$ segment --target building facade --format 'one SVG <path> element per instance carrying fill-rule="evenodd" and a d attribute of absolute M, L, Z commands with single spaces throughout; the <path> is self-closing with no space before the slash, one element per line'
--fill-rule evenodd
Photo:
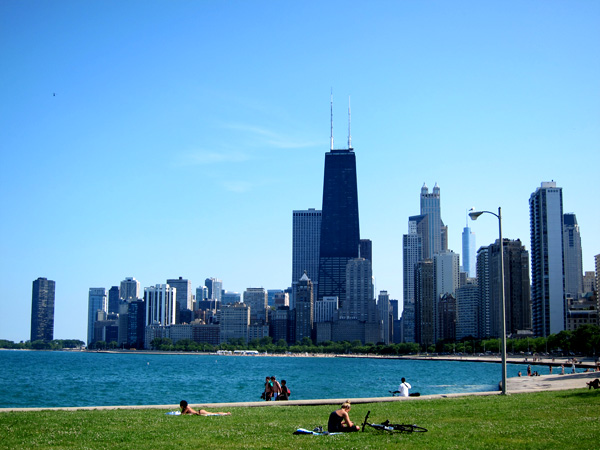
<path fill-rule="evenodd" d="M 94 340 L 94 325 L 97 319 L 97 315 L 98 311 L 107 312 L 108 302 L 107 290 L 104 288 L 90 288 L 88 298 L 88 318 L 87 341 L 88 347 Z"/>
<path fill-rule="evenodd" d="M 297 284 L 297 290 L 295 314 L 296 319 L 295 328 L 295 337 L 296 341 L 301 341 L 304 337 L 313 339 L 314 309 L 314 290 L 312 282 L 309 278 L 306 273 L 304 273 Z"/>
<path fill-rule="evenodd" d="M 529 198 L 530 213 L 531 257 L 531 294 L 533 331 L 536 336 L 547 336 L 558 333 L 566 329 L 566 309 L 564 288 L 563 243 L 563 213 L 562 188 L 556 186 L 556 182 L 543 182 Z"/>
<path fill-rule="evenodd" d="M 146 309 L 146 326 L 151 325 L 157 325 L 164 326 L 176 324 L 176 289 L 167 284 L 156 284 L 155 286 L 144 288 L 144 298 Z"/>
<path fill-rule="evenodd" d="M 305 272 L 311 280 L 315 289 L 318 284 L 319 260 L 319 255 L 322 215 L 322 211 L 310 208 L 307 210 L 293 210 L 292 238 L 292 283 L 291 308 L 294 310 L 297 284 Z"/>
<path fill-rule="evenodd" d="M 168 279 L 166 284 L 176 289 L 176 323 L 181 323 L 180 313 L 184 310 L 192 310 L 193 308 L 192 300 L 193 296 L 192 292 L 191 281 L 183 278 L 179 277 L 175 279 Z"/>
<path fill-rule="evenodd" d="M 50 341 L 54 340 L 54 320 L 55 298 L 55 281 L 40 277 L 33 282 L 32 287 L 32 307 L 31 320 L 30 339 L 32 342 L 37 340 Z"/>
<path fill-rule="evenodd" d="M 564 265 L 565 289 L 565 296 L 572 298 L 577 299 L 579 295 L 584 292 L 583 287 L 583 274 L 582 255 L 581 238 L 580 231 L 575 214 L 571 213 L 567 213 L 563 215 L 563 243 Z"/>
<path fill-rule="evenodd" d="M 332 148 L 325 156 L 325 162 L 319 260 L 318 289 L 318 299 L 328 296 L 336 296 L 339 300 L 340 308 L 343 308 L 346 297 L 346 266 L 348 261 L 359 256 L 359 243 L 360 239 L 356 165 L 355 153 L 352 148 L 337 151 Z"/>

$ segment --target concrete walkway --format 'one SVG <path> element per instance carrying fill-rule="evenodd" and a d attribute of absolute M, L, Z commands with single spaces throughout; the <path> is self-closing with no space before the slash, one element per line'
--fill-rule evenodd
<path fill-rule="evenodd" d="M 530 393 L 534 392 L 579 389 L 588 389 L 586 383 L 600 377 L 600 372 L 587 372 L 583 373 L 558 375 L 545 375 L 533 377 L 514 377 L 507 380 L 508 394 Z M 339 399 L 319 399 L 264 402 L 209 403 L 200 405 L 207 410 L 225 410 L 242 407 L 274 407 L 297 406 L 332 405 L 341 405 L 347 398 Z M 468 393 L 426 395 L 418 397 L 398 397 L 352 398 L 348 399 L 354 404 L 407 401 L 418 401 L 445 398 L 454 398 L 468 396 L 480 396 L 499 395 L 499 391 Z M 0 408 L 0 412 L 56 410 L 68 411 L 87 410 L 143 409 L 158 409 L 170 411 L 179 409 L 177 405 L 150 405 L 116 406 L 77 407 L 41 408 Z M 195 408 L 199 405 L 190 405 Z"/>

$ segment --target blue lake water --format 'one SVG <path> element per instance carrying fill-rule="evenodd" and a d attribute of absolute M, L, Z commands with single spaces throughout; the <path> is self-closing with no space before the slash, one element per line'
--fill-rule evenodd
<path fill-rule="evenodd" d="M 451 361 L 425 361 L 404 359 L 232 356 L 181 354 L 135 354 L 52 351 L 20 351 L 0 350 L 0 407 L 46 407 L 178 404 L 182 398 L 193 404 L 228 402 L 259 401 L 265 376 L 275 375 L 278 380 L 286 379 L 292 393 L 291 399 L 382 397 L 398 387 L 402 376 L 413 386 L 411 392 L 419 392 L 423 395 L 497 390 L 501 375 L 500 364 Z M 508 377 L 517 376 L 518 371 L 526 372 L 526 365 L 508 364 Z"/>

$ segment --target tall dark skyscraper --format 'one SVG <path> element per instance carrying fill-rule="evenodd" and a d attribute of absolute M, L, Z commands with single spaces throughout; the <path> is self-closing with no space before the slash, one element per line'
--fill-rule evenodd
<path fill-rule="evenodd" d="M 331 150 L 325 154 L 325 162 L 323 196 L 319 261 L 318 292 L 318 301 L 327 296 L 338 296 L 340 309 L 346 298 L 346 266 L 348 261 L 359 256 L 359 244 L 360 240 L 356 166 L 356 161 L 354 152 L 350 145 L 348 149 Z"/>
<path fill-rule="evenodd" d="M 49 341 L 53 341 L 54 323 L 55 289 L 55 282 L 41 277 L 34 281 L 33 280 L 32 297 L 31 330 L 30 339 L 32 342 L 38 340 Z"/>

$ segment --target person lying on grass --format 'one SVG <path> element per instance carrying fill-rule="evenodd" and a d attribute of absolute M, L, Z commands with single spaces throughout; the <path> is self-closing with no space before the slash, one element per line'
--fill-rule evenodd
<path fill-rule="evenodd" d="M 187 401 L 183 400 L 180 402 L 181 412 L 182 415 L 200 415 L 204 416 L 213 415 L 219 415 L 223 416 L 230 415 L 232 414 L 229 412 L 211 412 L 201 409 L 198 411 L 195 410 L 188 405 Z"/>

